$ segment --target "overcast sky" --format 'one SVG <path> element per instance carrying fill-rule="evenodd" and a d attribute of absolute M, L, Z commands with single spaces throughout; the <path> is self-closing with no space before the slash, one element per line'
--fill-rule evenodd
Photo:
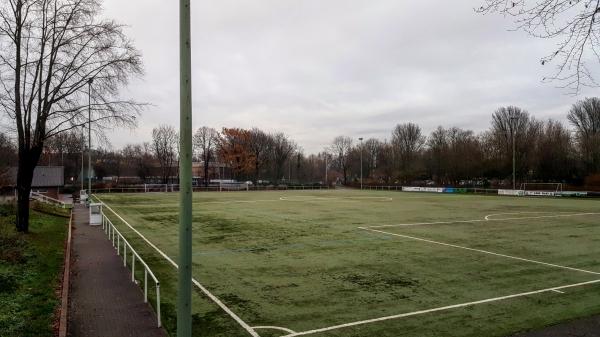
<path fill-rule="evenodd" d="M 542 66 L 538 60 L 551 51 L 556 42 L 534 39 L 521 32 L 509 31 L 513 26 L 511 21 L 498 15 L 481 16 L 472 10 L 482 3 L 478 0 L 375 0 L 220 0 L 216 1 L 192 1 L 193 126 L 260 128 L 268 132 L 281 131 L 291 136 L 307 152 L 318 152 L 336 136 L 388 138 L 393 127 L 398 123 L 413 122 L 419 124 L 427 134 L 438 125 L 455 126 L 481 131 L 488 128 L 492 111 L 502 105 L 519 105 L 540 119 L 554 118 L 565 121 L 569 106 L 586 92 L 575 98 L 556 84 L 542 84 L 542 77 L 553 74 L 551 66 Z M 137 131 L 115 131 L 111 136 L 112 145 L 119 147 L 127 143 L 150 140 L 151 130 L 160 124 L 179 125 L 178 9 L 176 1 L 150 0 L 106 0 L 104 15 L 129 26 L 126 31 L 143 54 L 145 77 L 130 83 L 126 95 L 154 105 L 143 112 Z"/>

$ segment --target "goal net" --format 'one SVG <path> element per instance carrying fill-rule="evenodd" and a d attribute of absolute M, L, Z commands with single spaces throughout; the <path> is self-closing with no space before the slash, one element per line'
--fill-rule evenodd
<path fill-rule="evenodd" d="M 219 190 L 222 191 L 248 191 L 249 189 L 249 184 L 245 182 L 225 182 L 221 181 L 220 183 L 219 181 Z"/>
<path fill-rule="evenodd" d="M 526 195 L 552 196 L 560 194 L 563 190 L 563 186 L 562 183 L 523 183 L 520 188 L 524 193 Z"/>
<path fill-rule="evenodd" d="M 174 184 L 144 184 L 144 192 L 173 192 L 177 190 L 178 190 L 178 185 Z"/>

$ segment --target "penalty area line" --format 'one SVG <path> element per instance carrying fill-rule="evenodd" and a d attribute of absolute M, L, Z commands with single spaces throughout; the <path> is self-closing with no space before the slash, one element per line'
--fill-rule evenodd
<path fill-rule="evenodd" d="M 263 329 L 278 330 L 286 332 L 289 334 L 293 334 L 296 333 L 295 331 L 290 329 L 277 326 L 254 326 L 253 329 Z"/>
<path fill-rule="evenodd" d="M 423 226 L 424 225 L 452 224 L 463 223 L 492 222 L 506 221 L 515 220 L 530 220 L 534 219 L 555 218 L 568 217 L 581 216 L 600 215 L 600 213 L 596 212 L 586 212 L 584 213 L 579 213 L 559 214 L 539 216 L 514 217 L 506 218 L 501 218 L 496 219 L 489 217 L 502 214 L 502 213 L 495 214 L 491 214 L 486 216 L 482 219 L 465 220 L 443 221 L 431 222 L 411 223 L 399 224 L 377 225 L 360 227 L 363 229 L 381 228 L 398 227 Z"/>
<path fill-rule="evenodd" d="M 256 337 L 260 337 L 260 335 L 249 325 L 238 316 L 214 295 L 203 286 L 194 278 L 192 278 L 192 282 L 207 296 L 222 309 L 248 332 L 251 336 Z M 127 226 L 132 230 L 154 249 L 173 266 L 178 269 L 177 263 L 161 250 L 153 243 L 142 234 L 138 230 L 133 227 L 123 218 L 97 196 L 96 194 L 91 195 L 96 198 L 107 208 L 115 215 Z"/>
<path fill-rule="evenodd" d="M 460 308 L 499 301 L 533 295 L 548 292 L 555 292 L 559 290 L 600 283 L 600 279 L 590 281 L 543 289 L 498 297 L 490 298 L 476 301 L 457 304 L 446 306 L 423 310 L 406 313 L 381 317 L 372 319 L 358 321 L 321 328 L 293 333 L 283 336 L 284 337 L 291 337 L 307 335 L 338 329 L 350 327 L 401 318 L 420 315 L 437 312 Z"/>
<path fill-rule="evenodd" d="M 385 234 L 418 241 L 430 243 L 438 245 L 461 249 L 501 257 L 527 262 L 558 268 L 574 271 L 586 273 L 596 275 L 600 275 L 600 272 L 596 272 L 588 270 L 577 268 L 560 265 L 536 260 L 528 259 L 510 255 L 503 254 L 485 250 L 473 248 L 437 241 L 427 239 L 423 238 L 400 234 L 387 232 L 366 227 L 357 227 L 363 230 Z"/>

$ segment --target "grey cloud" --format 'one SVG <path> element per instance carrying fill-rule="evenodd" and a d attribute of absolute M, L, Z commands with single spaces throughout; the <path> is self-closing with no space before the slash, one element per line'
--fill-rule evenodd
<path fill-rule="evenodd" d="M 471 10 L 480 4 L 478 0 L 443 1 L 353 0 L 265 0 L 259 1 L 224 0 L 216 2 L 193 2 L 193 62 L 194 126 L 260 127 L 268 131 L 288 132 L 307 152 L 319 151 L 337 135 L 388 138 L 394 124 L 411 121 L 419 124 L 428 132 L 439 125 L 464 127 L 479 131 L 488 127 L 491 112 L 499 106 L 511 104 L 522 106 L 541 119 L 552 118 L 564 120 L 568 107 L 578 98 L 541 81 L 553 68 L 540 66 L 539 60 L 554 47 L 554 42 L 533 39 L 520 32 L 510 32 L 511 22 L 503 17 L 478 15 Z M 140 120 L 141 127 L 133 133 L 117 131 L 112 135 L 113 143 L 118 146 L 134 141 L 149 140 L 151 128 L 163 122 L 178 126 L 178 12 L 176 3 L 154 0 L 107 0 L 104 15 L 129 25 L 128 32 L 144 55 L 146 77 L 132 83 L 128 92 L 136 99 L 153 103 Z M 581 95 L 594 93 L 591 89 Z"/>

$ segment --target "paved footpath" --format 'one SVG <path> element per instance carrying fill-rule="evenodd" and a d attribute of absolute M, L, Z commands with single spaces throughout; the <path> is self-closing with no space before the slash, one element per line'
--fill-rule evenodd
<path fill-rule="evenodd" d="M 156 315 L 148 303 L 143 303 L 143 294 L 139 286 L 131 282 L 131 275 L 105 235 L 101 226 L 89 226 L 89 214 L 88 209 L 81 205 L 76 205 L 74 209 L 73 228 L 72 238 L 73 242 L 72 251 L 71 283 L 68 317 L 68 335 L 72 337 L 167 337 L 166 331 L 157 327 Z"/>
<path fill-rule="evenodd" d="M 576 319 L 572 321 L 552 326 L 547 327 L 537 331 L 525 332 L 514 335 L 511 337 L 600 337 L 600 316 L 592 316 L 594 317 Z"/>

